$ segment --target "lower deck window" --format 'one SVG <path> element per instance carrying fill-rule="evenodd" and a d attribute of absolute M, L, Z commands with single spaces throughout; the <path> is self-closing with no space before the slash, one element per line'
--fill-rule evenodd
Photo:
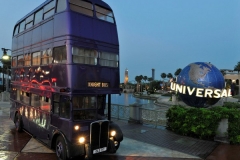
<path fill-rule="evenodd" d="M 41 96 L 34 94 L 32 94 L 31 97 L 31 106 L 38 108 L 44 111 L 50 112 L 51 108 L 51 102 L 50 98 Z"/>
<path fill-rule="evenodd" d="M 53 112 L 55 115 L 59 115 L 60 117 L 69 119 L 70 117 L 71 110 L 70 99 L 68 96 L 58 95 L 60 94 L 55 94 L 53 98 L 54 103 L 53 104 Z"/>

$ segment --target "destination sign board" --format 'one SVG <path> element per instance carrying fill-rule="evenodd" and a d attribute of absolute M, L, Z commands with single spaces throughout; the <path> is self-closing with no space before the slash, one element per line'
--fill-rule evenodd
<path fill-rule="evenodd" d="M 107 82 L 88 82 L 88 87 L 99 88 L 108 88 L 109 87 L 109 83 Z"/>

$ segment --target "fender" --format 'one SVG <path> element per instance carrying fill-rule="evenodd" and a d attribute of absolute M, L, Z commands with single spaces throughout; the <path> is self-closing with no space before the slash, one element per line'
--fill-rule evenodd
<path fill-rule="evenodd" d="M 51 148 L 53 148 L 55 151 L 55 148 L 54 149 L 53 146 L 55 147 L 56 144 L 56 140 L 58 136 L 62 136 L 66 145 L 67 157 L 70 158 L 69 144 L 65 136 L 62 132 L 57 129 L 58 130 L 53 131 L 52 135 L 51 144 Z"/>
<path fill-rule="evenodd" d="M 121 142 L 123 139 L 123 135 L 122 131 L 118 125 L 111 121 L 110 120 L 109 126 L 109 130 L 114 130 L 112 129 L 116 130 L 117 133 L 115 137 L 117 141 Z"/>

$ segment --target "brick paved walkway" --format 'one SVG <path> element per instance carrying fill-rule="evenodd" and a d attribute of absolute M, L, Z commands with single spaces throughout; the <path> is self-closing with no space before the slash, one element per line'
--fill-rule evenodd
<path fill-rule="evenodd" d="M 124 121 L 116 120 L 113 121 L 118 124 L 123 131 L 124 137 L 126 137 L 147 143 L 162 147 L 181 152 L 205 159 L 217 146 L 218 144 L 217 142 L 209 141 L 202 140 L 184 136 L 178 135 L 168 130 L 164 129 L 157 129 L 142 125 L 135 124 L 131 124 Z"/>

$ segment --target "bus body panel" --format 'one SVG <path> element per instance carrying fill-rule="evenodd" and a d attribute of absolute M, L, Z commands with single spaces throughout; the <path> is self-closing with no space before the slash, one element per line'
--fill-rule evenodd
<path fill-rule="evenodd" d="M 12 75 L 12 84 L 15 85 L 21 83 L 20 87 L 37 88 L 41 90 L 44 90 L 49 87 L 69 88 L 73 91 L 79 90 L 83 90 L 88 91 L 94 90 L 96 91 L 92 93 L 96 93 L 101 94 L 101 90 L 105 91 L 112 94 L 118 94 L 119 90 L 119 72 L 117 68 L 101 67 L 85 65 L 66 65 L 63 64 L 59 65 L 49 65 L 38 67 L 38 66 L 18 68 L 12 69 L 13 74 Z M 106 82 L 110 85 L 106 88 L 99 88 L 96 90 L 96 88 L 89 88 L 88 82 Z M 70 77 L 69 80 L 65 77 Z M 72 72 L 68 72 L 69 69 Z"/>

